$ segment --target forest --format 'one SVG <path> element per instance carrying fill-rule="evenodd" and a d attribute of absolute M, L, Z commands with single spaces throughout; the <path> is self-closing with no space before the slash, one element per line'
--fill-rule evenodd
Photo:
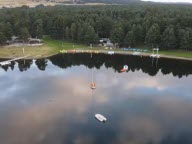
<path fill-rule="evenodd" d="M 114 43 L 118 43 L 120 47 L 129 47 L 146 46 L 150 48 L 155 47 L 166 50 L 178 49 L 187 50 L 192 50 L 192 7 L 185 5 L 171 5 L 147 3 L 135 3 L 137 4 L 121 5 L 91 6 L 46 6 L 40 5 L 34 8 L 31 8 L 24 6 L 17 8 L 4 8 L 0 10 L 0 45 L 6 44 L 6 41 L 11 39 L 13 35 L 17 36 L 27 42 L 28 37 L 41 38 L 45 35 L 48 35 L 52 38 L 79 43 L 90 44 L 97 44 L 100 38 L 109 38 Z"/>

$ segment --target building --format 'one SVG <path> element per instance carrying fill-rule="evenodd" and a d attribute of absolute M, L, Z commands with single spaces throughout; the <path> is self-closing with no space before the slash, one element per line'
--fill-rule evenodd
<path fill-rule="evenodd" d="M 23 43 L 23 40 L 20 40 L 17 36 L 13 36 L 12 35 L 11 40 L 7 40 L 6 43 L 6 44 L 10 44 L 9 45 L 11 44 L 18 43 Z"/>
<path fill-rule="evenodd" d="M 15 44 L 22 44 L 25 42 L 21 39 L 20 39 L 16 36 L 12 36 L 11 40 L 9 40 L 6 42 L 8 45 Z M 42 41 L 40 39 L 32 38 L 28 38 L 28 40 L 27 44 L 40 44 Z"/>
<path fill-rule="evenodd" d="M 33 38 L 29 38 L 28 41 L 29 44 L 40 44 L 41 42 L 41 40 L 39 39 Z"/>
<path fill-rule="evenodd" d="M 101 38 L 100 41 L 100 43 L 110 43 L 111 42 L 109 38 Z"/>
<path fill-rule="evenodd" d="M 114 47 L 114 46 L 113 42 L 112 44 L 109 38 L 103 38 L 99 40 L 101 41 L 99 42 L 103 45 L 102 46 L 110 48 Z"/>
<path fill-rule="evenodd" d="M 114 46 L 113 43 L 108 43 L 110 42 L 107 43 L 103 46 L 110 48 L 112 48 Z"/>

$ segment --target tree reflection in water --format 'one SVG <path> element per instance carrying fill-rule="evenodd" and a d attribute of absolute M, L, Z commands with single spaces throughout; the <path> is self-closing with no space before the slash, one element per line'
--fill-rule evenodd
<path fill-rule="evenodd" d="M 129 67 L 128 73 L 131 70 L 132 72 L 142 70 L 142 72 L 146 73 L 151 76 L 155 76 L 158 72 L 160 72 L 165 75 L 172 73 L 174 77 L 175 76 L 176 76 L 180 78 L 183 76 L 187 76 L 191 74 L 192 74 L 192 62 L 183 60 L 171 59 L 160 58 L 158 60 L 147 57 L 120 55 L 115 55 L 97 54 L 93 54 L 93 56 L 91 59 L 90 54 L 59 54 L 48 58 L 44 58 L 35 60 L 35 63 L 38 68 L 38 69 L 43 71 L 46 70 L 47 65 L 49 60 L 52 64 L 57 66 L 63 69 L 74 66 L 84 65 L 89 68 L 93 68 L 94 67 L 98 69 L 103 65 L 107 68 L 112 68 L 116 72 L 120 72 L 119 70 L 121 69 L 123 65 L 128 65 Z M 6 71 L 10 68 L 10 69 L 14 70 L 14 67 L 16 63 L 18 63 L 18 67 L 21 72 L 30 69 L 30 67 L 33 63 L 33 60 L 20 60 L 16 62 L 11 62 L 11 64 L 10 65 L 2 66 L 0 67 Z"/>

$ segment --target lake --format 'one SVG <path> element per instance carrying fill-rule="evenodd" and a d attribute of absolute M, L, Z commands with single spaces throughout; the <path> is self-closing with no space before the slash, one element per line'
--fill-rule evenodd
<path fill-rule="evenodd" d="M 192 62 L 179 60 L 165 59 L 152 59 L 147 57 L 115 55 L 94 54 L 91 59 L 90 54 L 62 54 L 45 59 L 31 60 L 20 60 L 16 62 L 12 62 L 10 66 L 6 66 L 0 67 L 0 144 L 129 144 L 192 144 Z M 103 115 L 107 118 L 107 123 L 102 123 L 96 120 L 94 116 L 97 112 Z M 94 90 L 89 89 L 92 78 L 96 83 L 97 88 Z M 120 69 L 125 65 L 129 66 L 128 72 L 120 73 Z"/>

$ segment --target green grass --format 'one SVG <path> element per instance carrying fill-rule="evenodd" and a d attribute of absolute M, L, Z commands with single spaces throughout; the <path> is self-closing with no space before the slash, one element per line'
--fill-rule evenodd
<path fill-rule="evenodd" d="M 48 56 L 56 54 L 60 52 L 60 50 L 78 49 L 85 50 L 90 50 L 107 51 L 111 49 L 107 49 L 99 47 L 95 47 L 91 48 L 87 45 L 79 44 L 76 43 L 59 40 L 53 40 L 47 37 L 48 38 L 44 38 L 43 41 L 45 44 L 41 46 L 27 47 L 28 46 L 14 47 L 0 47 L 0 58 L 12 58 L 19 57 L 23 56 L 23 47 L 25 50 L 25 55 L 29 55 L 30 57 L 28 58 L 37 58 L 48 57 Z M 161 51 L 160 49 L 159 54 L 164 55 L 177 57 L 192 58 L 192 52 L 182 51 L 175 50 L 167 51 Z M 132 54 L 134 52 L 132 51 L 126 51 L 116 48 L 118 49 L 112 49 L 112 51 L 114 51 L 122 53 Z M 139 46 L 135 48 L 146 49 L 150 50 L 147 53 L 148 55 L 152 53 L 152 52 L 151 48 L 148 48 L 144 46 Z"/>
<path fill-rule="evenodd" d="M 188 51 L 183 51 L 174 50 L 170 51 L 161 51 L 159 52 L 160 54 L 172 56 L 179 57 L 192 58 L 192 52 L 190 51 L 186 52 Z"/>
<path fill-rule="evenodd" d="M 29 55 L 29 58 L 38 58 L 45 57 L 59 53 L 60 50 L 64 49 L 68 50 L 69 49 L 88 49 L 89 47 L 85 45 L 73 43 L 71 42 L 67 42 L 59 40 L 53 40 L 49 38 L 42 39 L 45 44 L 41 46 L 36 46 L 30 47 L 30 46 L 12 47 L 0 47 L 0 58 L 9 58 L 22 57 L 23 55 L 23 47 L 25 51 L 25 55 Z"/>
<path fill-rule="evenodd" d="M 59 40 L 53 40 L 49 38 L 44 38 L 46 39 L 43 39 L 46 44 L 50 47 L 56 49 L 57 51 L 65 49 L 65 50 L 74 49 L 85 49 L 89 48 L 89 46 L 81 44 L 77 44 L 77 43 L 70 42 Z"/>
<path fill-rule="evenodd" d="M 192 58 L 192 51 L 180 50 L 171 50 L 167 51 L 169 50 L 165 51 L 167 50 L 161 50 L 160 48 L 159 53 L 161 55 L 172 56 L 177 57 Z M 146 53 L 153 53 L 152 48 L 151 48 L 144 46 L 138 46 L 138 48 L 143 49 L 148 49 L 148 52 Z"/>
<path fill-rule="evenodd" d="M 6 47 L 0 48 L 0 58 L 10 58 L 21 57 L 25 55 L 29 55 L 31 59 L 32 58 L 37 58 L 44 57 L 54 54 L 58 53 L 57 52 L 55 49 L 51 49 L 51 48 L 45 45 L 41 46 L 33 47 L 31 47 L 22 46 L 22 47 Z M 24 48 L 25 53 L 23 55 L 23 48 Z"/>

